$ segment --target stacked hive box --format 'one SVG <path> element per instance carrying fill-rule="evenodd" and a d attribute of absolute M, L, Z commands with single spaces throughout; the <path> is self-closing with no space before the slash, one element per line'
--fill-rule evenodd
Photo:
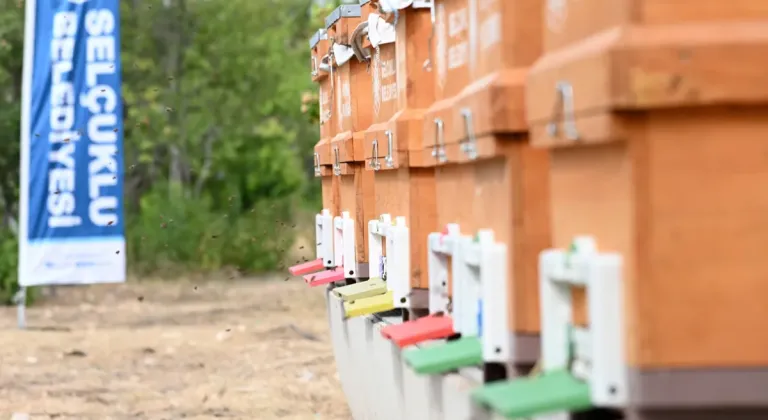
<path fill-rule="evenodd" d="M 452 290 L 464 296 L 454 296 L 454 309 L 458 301 L 466 309 L 454 312 L 456 331 L 462 335 L 461 340 L 408 353 L 407 359 L 414 369 L 423 373 L 441 373 L 485 361 L 485 381 L 499 380 L 530 369 L 538 357 L 538 334 L 539 326 L 537 254 L 549 245 L 548 184 L 548 152 L 534 149 L 528 144 L 527 127 L 524 116 L 524 77 L 540 50 L 540 0 L 486 1 L 445 0 L 436 2 L 435 80 L 443 97 L 432 106 L 425 122 L 425 141 L 431 137 L 436 141 L 424 143 L 425 152 L 431 149 L 433 162 L 437 163 L 438 213 L 441 222 L 457 224 L 462 235 L 474 236 L 479 227 L 484 241 L 501 252 L 500 259 L 481 264 L 471 263 L 472 246 L 456 245 L 451 252 Z M 473 266 L 470 270 L 463 269 L 467 262 Z M 454 241 L 467 241 L 459 236 Z M 476 250 L 487 249 L 481 244 Z"/>
<path fill-rule="evenodd" d="M 390 221 L 402 215 L 408 227 L 408 286 L 421 290 L 432 287 L 436 270 L 453 283 L 439 290 L 453 290 L 455 323 L 438 314 L 386 328 L 381 332 L 401 348 L 444 337 L 451 340 L 405 351 L 403 359 L 434 386 L 449 371 L 486 364 L 472 395 L 474 417 L 524 418 L 578 412 L 589 418 L 666 419 L 760 419 L 768 416 L 768 335 L 760 326 L 768 307 L 762 304 L 768 267 L 757 250 L 768 238 L 757 227 L 768 203 L 759 189 L 768 178 L 763 101 L 768 97 L 755 62 L 768 44 L 768 6 L 756 0 L 723 3 L 706 0 L 684 5 L 660 0 L 435 0 L 431 14 L 417 0 L 391 14 L 378 1 L 369 2 L 355 18 L 368 23 L 370 66 L 355 59 L 315 78 L 321 85 L 321 140 L 316 149 L 319 175 L 323 176 L 324 207 L 336 215 L 346 210 L 355 220 L 358 263 L 366 262 L 371 225 L 386 235 Z M 418 293 L 410 293 L 406 305 L 393 301 L 356 314 L 428 307 Z M 327 25 L 332 40 L 343 40 L 358 23 L 345 27 L 342 19 Z M 311 45 L 319 63 L 327 50 L 320 33 Z M 430 294 L 432 312 L 451 309 L 438 294 Z M 426 262 L 439 247 L 449 262 Z M 432 418 L 455 418 L 424 403 Z M 338 109 L 328 108 L 331 85 L 337 93 Z M 541 371 L 524 378 L 534 361 L 540 358 Z M 368 220 L 391 214 L 385 223 L 369 225 Z M 479 278 L 480 290 L 459 285 Z M 362 345 L 354 353 L 379 356 Z M 380 382 L 402 387 L 402 377 Z M 370 332 L 344 339 L 366 341 Z M 398 410 L 416 407 L 405 398 Z M 361 385 L 349 398 L 360 398 Z M 391 251 L 389 237 L 382 253 Z"/>
<path fill-rule="evenodd" d="M 370 76 L 367 70 L 367 64 L 357 59 L 353 46 L 353 36 L 363 17 L 361 7 L 357 5 L 345 5 L 338 8 L 326 20 L 328 37 L 333 40 L 334 60 L 338 65 L 334 74 L 334 95 L 338 133 L 331 141 L 331 151 L 333 159 L 333 174 L 339 178 L 339 208 L 343 217 L 345 212 L 354 222 L 354 246 L 350 246 L 354 261 L 341 261 L 344 268 L 344 277 L 351 279 L 367 278 L 367 237 L 364 222 L 374 217 L 373 175 L 364 170 L 363 130 L 371 124 L 371 103 Z M 346 244 L 334 244 L 345 248 Z"/>
<path fill-rule="evenodd" d="M 486 294 L 481 297 L 489 319 L 484 325 L 484 362 L 505 365 L 511 374 L 529 371 L 538 357 L 538 341 L 539 323 L 537 255 L 550 244 L 549 229 L 548 177 L 549 158 L 547 151 L 533 150 L 528 141 L 528 128 L 524 116 L 524 83 L 528 68 L 539 56 L 541 49 L 541 18 L 542 0 L 481 0 L 476 3 L 470 26 L 477 41 L 471 42 L 469 74 L 471 83 L 459 95 L 452 109 L 452 123 L 447 140 L 448 145 L 460 143 L 458 152 L 451 153 L 450 145 L 448 156 L 473 169 L 473 217 L 477 228 L 491 230 L 495 240 L 506 246 L 506 263 L 499 261 L 506 269 L 506 278 L 500 283 L 482 286 L 497 290 L 497 296 Z M 503 377 L 505 372 L 487 372 L 486 381 Z M 494 313 L 494 308 L 505 309 Z"/>
<path fill-rule="evenodd" d="M 330 75 L 333 69 L 332 58 L 326 30 L 320 29 L 310 38 L 311 61 L 311 76 L 313 81 L 319 85 L 318 99 L 319 107 L 320 140 L 314 147 L 314 176 L 321 178 L 323 203 L 323 208 L 316 218 L 316 259 L 289 268 L 290 273 L 294 275 L 308 275 L 324 268 L 331 270 L 335 269 L 332 229 L 333 217 L 339 210 L 339 180 L 333 176 L 333 164 L 330 145 L 333 132 L 333 126 L 332 122 L 333 114 L 330 102 L 332 87 L 332 79 Z"/>
<path fill-rule="evenodd" d="M 639 410 L 643 418 L 667 418 L 656 409 L 734 409 L 722 418 L 739 418 L 744 409 L 767 408 L 768 382 L 768 330 L 761 327 L 768 310 L 764 302 L 768 263 L 754 251 L 768 240 L 768 234 L 752 229 L 764 219 L 768 196 L 759 192 L 768 179 L 765 110 L 768 88 L 761 83 L 756 58 L 766 56 L 768 4 L 759 0 L 678 3 L 655 0 L 635 0 L 618 3 L 569 1 L 550 10 L 545 38 L 547 52 L 533 71 L 529 86 L 529 117 L 534 128 L 534 142 L 552 149 L 552 200 L 554 245 L 564 247 L 575 234 L 590 234 L 601 251 L 617 251 L 624 259 L 626 359 L 629 370 L 627 404 Z M 559 118 L 551 114 L 557 105 L 563 110 Z"/>
<path fill-rule="evenodd" d="M 331 91 L 332 83 L 330 75 L 332 64 L 330 53 L 330 44 L 325 30 L 319 30 L 312 39 L 310 43 L 312 62 L 312 80 L 320 86 L 318 96 L 319 104 L 320 139 L 314 148 L 315 176 L 321 177 L 323 201 L 323 208 L 328 210 L 334 215 L 338 213 L 338 180 L 334 179 L 332 169 L 333 161 L 330 147 L 330 143 L 335 133 L 331 100 L 332 93 Z"/>
<path fill-rule="evenodd" d="M 453 30 L 453 36 L 449 38 L 449 17 L 456 13 L 466 13 L 468 0 L 438 0 L 433 4 L 431 29 L 427 41 L 427 57 L 420 70 L 421 80 L 432 84 L 434 90 L 433 101 L 423 114 L 421 139 L 414 146 L 409 155 L 409 164 L 434 173 L 436 205 L 435 219 L 430 232 L 450 224 L 462 223 L 468 226 L 473 220 L 471 213 L 471 200 L 459 200 L 457 193 L 463 189 L 459 186 L 471 184 L 471 172 L 462 166 L 441 166 L 446 162 L 443 138 L 453 97 L 460 89 L 465 76 L 461 71 L 449 71 L 446 61 L 449 49 L 464 54 L 467 50 L 461 46 L 466 44 L 466 30 Z M 455 333 L 451 319 L 438 313 L 438 316 L 425 317 L 385 329 L 385 335 L 400 347 L 416 344 L 426 340 L 450 337 Z M 428 239 L 426 245 L 427 271 L 424 275 L 429 289 L 429 309 L 432 313 L 448 311 L 451 287 L 450 270 L 444 270 L 444 275 L 435 276 L 436 264 L 451 264 L 447 262 L 436 263 Z M 461 56 L 460 60 L 467 62 L 467 57 Z"/>
<path fill-rule="evenodd" d="M 408 234 L 407 243 L 399 243 L 388 236 L 382 254 L 392 259 L 393 245 L 404 248 L 409 261 L 405 264 L 398 260 L 398 278 L 393 277 L 393 265 L 371 260 L 370 265 L 377 264 L 388 269 L 373 272 L 388 276 L 389 289 L 397 282 L 405 289 L 412 289 L 395 297 L 394 306 L 407 309 L 427 306 L 426 293 L 419 293 L 427 288 L 426 264 L 426 236 L 434 227 L 435 200 L 434 185 L 434 170 L 409 166 L 409 153 L 418 148 L 423 110 L 433 99 L 432 87 L 426 80 L 423 64 L 429 53 L 428 37 L 431 30 L 429 9 L 412 3 L 401 10 L 387 11 L 380 2 L 372 1 L 370 6 L 377 9 L 368 18 L 368 39 L 373 52 L 371 63 L 373 98 L 373 123 L 365 132 L 364 148 L 367 161 L 366 170 L 374 172 L 375 192 L 375 215 L 390 215 L 392 220 L 399 218 L 407 226 Z M 369 304 L 364 298 L 355 303 L 361 308 Z M 380 310 L 371 307 L 370 311 Z"/>
<path fill-rule="evenodd" d="M 453 164 L 457 160 L 448 161 L 448 153 L 455 157 L 458 153 L 458 144 L 447 145 L 447 139 L 455 123 L 452 110 L 457 96 L 463 88 L 469 84 L 470 52 L 471 35 L 470 18 L 474 12 L 472 8 L 475 3 L 468 0 L 437 0 L 434 9 L 435 23 L 432 34 L 432 48 L 430 59 L 431 80 L 435 90 L 435 100 L 427 110 L 423 121 L 422 152 L 415 156 L 421 164 L 436 166 L 435 170 L 437 197 L 437 226 L 444 226 L 450 223 L 459 224 L 462 230 L 469 231 L 474 229 L 472 200 L 462 199 L 461 193 L 468 194 L 472 191 L 473 173 L 471 166 Z"/>
<path fill-rule="evenodd" d="M 710 2 L 568 0 L 549 3 L 545 14 L 544 53 L 531 71 L 527 87 L 527 110 L 534 144 L 551 150 L 550 193 L 553 245 L 570 251 L 542 255 L 543 356 L 544 380 L 537 384 L 501 384 L 477 397 L 510 415 L 534 415 L 530 408 L 509 401 L 524 400 L 536 389 L 551 396 L 549 408 L 585 409 L 591 406 L 615 409 L 632 419 L 758 419 L 766 416 L 768 377 L 768 332 L 761 326 L 768 310 L 763 303 L 768 265 L 754 250 L 768 240 L 765 233 L 753 229 L 762 219 L 768 200 L 759 191 L 768 179 L 765 108 L 768 89 L 758 81 L 755 58 L 763 55 L 767 45 L 768 4 L 760 1 Z M 571 301 L 569 284 L 587 287 L 586 302 Z M 586 312 L 572 320 L 560 316 L 559 309 L 584 305 Z M 561 371 L 570 362 L 569 377 Z M 573 266 L 587 269 L 581 273 L 571 270 Z"/>

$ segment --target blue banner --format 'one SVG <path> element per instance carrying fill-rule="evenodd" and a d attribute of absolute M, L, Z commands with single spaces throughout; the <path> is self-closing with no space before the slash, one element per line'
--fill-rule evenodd
<path fill-rule="evenodd" d="M 125 281 L 125 248 L 123 207 L 122 114 L 119 14 L 119 0 L 27 0 L 26 19 L 22 123 L 19 281 L 23 285 L 60 284 L 80 284 Z"/>

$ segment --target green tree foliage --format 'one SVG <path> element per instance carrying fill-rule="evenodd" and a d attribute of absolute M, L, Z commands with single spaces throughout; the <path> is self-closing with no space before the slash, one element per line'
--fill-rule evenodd
<path fill-rule="evenodd" d="M 293 239 L 297 208 L 314 207 L 320 198 L 311 173 L 311 150 L 318 137 L 317 129 L 304 112 L 316 104 L 301 102 L 315 89 L 310 80 L 308 39 L 333 5 L 320 9 L 310 0 L 121 0 L 123 91 L 126 107 L 124 180 L 126 205 L 129 269 L 142 274 L 164 270 L 215 270 L 232 266 L 245 273 L 277 269 Z M 3 211 L 0 247 L 5 253 L 14 247 L 18 194 L 20 88 L 23 39 L 23 4 L 17 0 L 0 0 L 0 135 L 0 207 Z M 15 253 L 0 256 L 0 300 L 6 300 L 15 282 Z"/>

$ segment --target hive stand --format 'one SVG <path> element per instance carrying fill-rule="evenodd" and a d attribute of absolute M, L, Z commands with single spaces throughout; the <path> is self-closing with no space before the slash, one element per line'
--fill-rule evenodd
<path fill-rule="evenodd" d="M 342 315 L 344 320 L 391 310 L 394 308 L 394 301 L 385 281 L 386 275 L 386 259 L 383 254 L 383 250 L 386 239 L 387 228 L 391 226 L 391 219 L 389 215 L 384 215 L 378 220 L 369 222 L 367 231 L 368 255 L 371 259 L 368 265 L 368 273 L 370 277 L 365 281 L 359 282 L 334 289 L 333 293 L 344 302 Z"/>
<path fill-rule="evenodd" d="M 333 346 L 351 350 L 352 363 L 348 358 L 338 362 L 348 370 L 351 364 L 356 371 L 346 377 L 347 382 L 357 384 L 345 391 L 351 403 L 367 406 L 367 410 L 401 417 L 402 398 L 397 392 L 399 384 L 393 370 L 400 368 L 399 355 L 394 354 L 385 341 L 370 338 L 372 334 L 380 336 L 376 319 L 364 315 L 378 314 L 384 315 L 396 307 L 395 302 L 408 297 L 410 286 L 407 275 L 409 270 L 408 229 L 403 218 L 399 218 L 393 223 L 389 215 L 383 215 L 380 219 L 369 222 L 368 231 L 368 238 L 370 260 L 369 269 L 371 278 L 366 281 L 333 289 L 333 293 L 341 304 L 332 316 L 341 316 L 341 320 L 331 319 L 332 326 L 336 324 L 335 333 L 342 336 Z M 378 384 L 386 384 L 384 389 L 371 389 L 366 392 L 366 388 L 376 388 Z M 389 258 L 384 258 L 383 253 L 385 242 Z M 387 365 L 372 370 L 371 360 L 375 360 L 374 366 Z M 371 400 L 373 395 L 379 395 L 377 399 Z"/>
<path fill-rule="evenodd" d="M 342 268 L 345 279 L 360 279 L 368 277 L 368 268 L 367 264 L 360 263 L 357 254 L 355 220 L 350 217 L 349 212 L 344 211 L 342 215 L 334 218 L 334 254 L 338 267 Z"/>
<path fill-rule="evenodd" d="M 418 374 L 442 374 L 458 369 L 480 365 L 484 363 L 507 363 L 512 345 L 506 323 L 507 308 L 506 277 L 506 245 L 495 242 L 493 232 L 481 229 L 475 237 L 458 236 L 453 251 L 453 310 L 451 315 L 453 322 L 453 330 L 460 334 L 460 338 L 448 342 L 419 349 L 408 350 L 403 354 L 407 364 Z M 486 375 L 485 381 L 498 380 L 504 377 Z"/>
<path fill-rule="evenodd" d="M 627 346 L 630 390 L 628 419 L 653 419 L 768 418 L 768 393 L 759 390 L 768 389 L 768 333 L 763 325 L 768 313 L 765 302 L 768 261 L 755 251 L 768 243 L 768 233 L 753 228 L 764 223 L 768 197 L 762 192 L 768 182 L 768 124 L 768 86 L 761 80 L 768 44 L 763 24 L 768 18 L 768 7 L 764 1 L 700 2 L 569 0 L 552 3 L 547 12 L 544 53 L 529 73 L 526 108 L 534 144 L 551 150 L 551 195 L 553 246 L 566 247 L 571 237 L 589 233 L 603 249 L 623 256 L 628 329 Z"/>
<path fill-rule="evenodd" d="M 432 100 L 432 86 L 426 82 L 427 73 L 422 66 L 429 54 L 428 42 L 431 24 L 428 3 L 414 2 L 406 8 L 398 11 L 396 27 L 393 15 L 371 13 L 369 17 L 368 36 L 375 50 L 372 68 L 374 91 L 374 123 L 365 133 L 365 149 L 369 164 L 365 168 L 375 173 L 376 213 L 401 216 L 408 220 L 410 235 L 410 278 L 413 294 L 408 300 L 408 311 L 415 308 L 426 310 L 428 306 L 427 297 L 428 281 L 426 273 L 426 236 L 436 228 L 435 213 L 434 170 L 425 168 L 409 167 L 408 154 L 420 140 L 423 110 Z"/>
<path fill-rule="evenodd" d="M 444 231 L 431 233 L 428 240 L 429 247 L 428 258 L 429 293 L 429 316 L 413 319 L 403 323 L 388 326 L 381 331 L 383 336 L 391 341 L 400 348 L 415 345 L 431 340 L 437 340 L 449 338 L 455 334 L 451 312 L 449 285 L 448 281 L 452 270 L 451 259 L 460 234 L 460 227 L 456 224 L 448 224 Z"/>
<path fill-rule="evenodd" d="M 385 214 L 380 219 L 370 221 L 368 225 L 369 257 L 370 257 L 369 272 L 372 280 L 381 281 L 384 288 L 383 293 L 373 296 L 366 296 L 347 301 L 345 305 L 346 317 L 352 317 L 390 311 L 396 308 L 407 308 L 411 300 L 410 269 L 409 230 L 404 217 L 397 217 L 393 223 L 389 215 Z M 386 257 L 383 251 L 386 243 Z M 378 260 L 381 264 L 375 264 Z"/>
<path fill-rule="evenodd" d="M 506 418 L 512 419 L 582 412 L 588 408 L 621 409 L 626 408 L 629 388 L 624 343 L 625 332 L 621 256 L 614 253 L 598 253 L 593 237 L 578 237 L 568 250 L 546 250 L 540 257 L 543 358 L 542 363 L 543 372 L 535 376 L 487 385 L 474 391 L 472 395 L 474 400 Z M 586 328 L 577 327 L 573 321 L 572 288 L 575 284 L 587 288 L 590 325 Z"/>

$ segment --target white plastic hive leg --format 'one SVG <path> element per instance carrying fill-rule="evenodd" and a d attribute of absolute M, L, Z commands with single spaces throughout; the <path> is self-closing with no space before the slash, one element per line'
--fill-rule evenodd
<path fill-rule="evenodd" d="M 475 336 L 479 335 L 478 321 L 480 313 L 480 293 L 481 289 L 479 271 L 479 246 L 471 236 L 459 236 L 458 244 L 454 250 L 453 261 L 453 296 L 454 316 L 459 325 L 457 331 L 464 336 Z"/>
<path fill-rule="evenodd" d="M 342 217 L 336 216 L 333 221 L 334 243 L 334 262 L 336 266 L 343 266 L 345 261 L 344 256 L 344 247 L 343 224 Z"/>
<path fill-rule="evenodd" d="M 334 221 L 335 235 L 336 239 L 335 250 L 336 264 L 343 267 L 346 278 L 358 278 L 359 274 L 359 269 L 357 263 L 355 231 L 355 221 L 349 216 L 349 212 L 342 212 L 341 217 L 336 217 Z"/>
<path fill-rule="evenodd" d="M 322 224 L 323 212 L 328 211 L 324 209 L 320 213 L 316 214 L 315 219 L 315 231 L 316 253 L 316 258 L 325 260 L 324 259 L 322 248 L 323 237 Z"/>
<path fill-rule="evenodd" d="M 480 230 L 477 235 L 479 251 L 479 271 L 481 291 L 481 321 L 480 330 L 482 337 L 484 361 L 504 363 L 510 360 L 512 355 L 509 336 L 509 317 L 507 263 L 507 248 L 505 244 L 495 242 L 493 232 L 489 230 Z"/>
<path fill-rule="evenodd" d="M 628 381 L 625 354 L 624 331 L 624 312 L 622 272 L 623 261 L 619 254 L 603 254 L 593 260 L 589 270 L 589 301 L 588 312 L 590 321 L 592 382 L 591 390 L 593 403 L 597 406 L 619 408 L 624 407 L 628 401 Z"/>
<path fill-rule="evenodd" d="M 386 279 L 387 287 L 392 293 L 395 307 L 400 308 L 410 308 L 410 296 L 411 292 L 410 277 L 410 254 L 409 231 L 404 217 L 397 217 L 394 224 L 388 228 L 386 233 L 387 243 Z"/>
<path fill-rule="evenodd" d="M 448 224 L 444 232 L 435 232 L 428 235 L 428 265 L 429 287 L 429 309 L 430 313 L 442 312 L 446 313 L 450 313 L 449 302 L 449 290 L 448 281 L 450 268 L 448 259 L 453 255 L 453 250 L 456 243 L 456 239 L 460 234 L 460 228 L 458 224 Z"/>
<path fill-rule="evenodd" d="M 547 370 L 567 367 L 571 355 L 569 349 L 573 346 L 573 356 L 572 373 L 590 383 L 591 399 L 594 406 L 621 408 L 627 403 L 627 376 L 624 349 L 624 329 L 622 279 L 622 257 L 617 253 L 598 253 L 594 240 L 589 237 L 577 237 L 569 250 L 548 250 L 541 253 L 540 260 L 540 291 L 541 303 L 543 368 Z M 585 329 L 573 329 L 571 286 L 583 286 L 587 287 L 589 327 Z"/>
<path fill-rule="evenodd" d="M 386 235 L 387 228 L 390 223 L 390 216 L 387 214 L 383 214 L 379 219 L 369 221 L 368 226 L 369 268 L 369 278 L 383 278 L 383 271 L 380 263 L 383 257 L 383 242 Z"/>
<path fill-rule="evenodd" d="M 318 239 L 317 244 L 317 257 L 322 259 L 323 263 L 326 268 L 331 268 L 335 267 L 334 244 L 334 239 L 333 218 L 329 210 L 323 209 L 321 213 L 316 216 L 316 234 Z"/>

